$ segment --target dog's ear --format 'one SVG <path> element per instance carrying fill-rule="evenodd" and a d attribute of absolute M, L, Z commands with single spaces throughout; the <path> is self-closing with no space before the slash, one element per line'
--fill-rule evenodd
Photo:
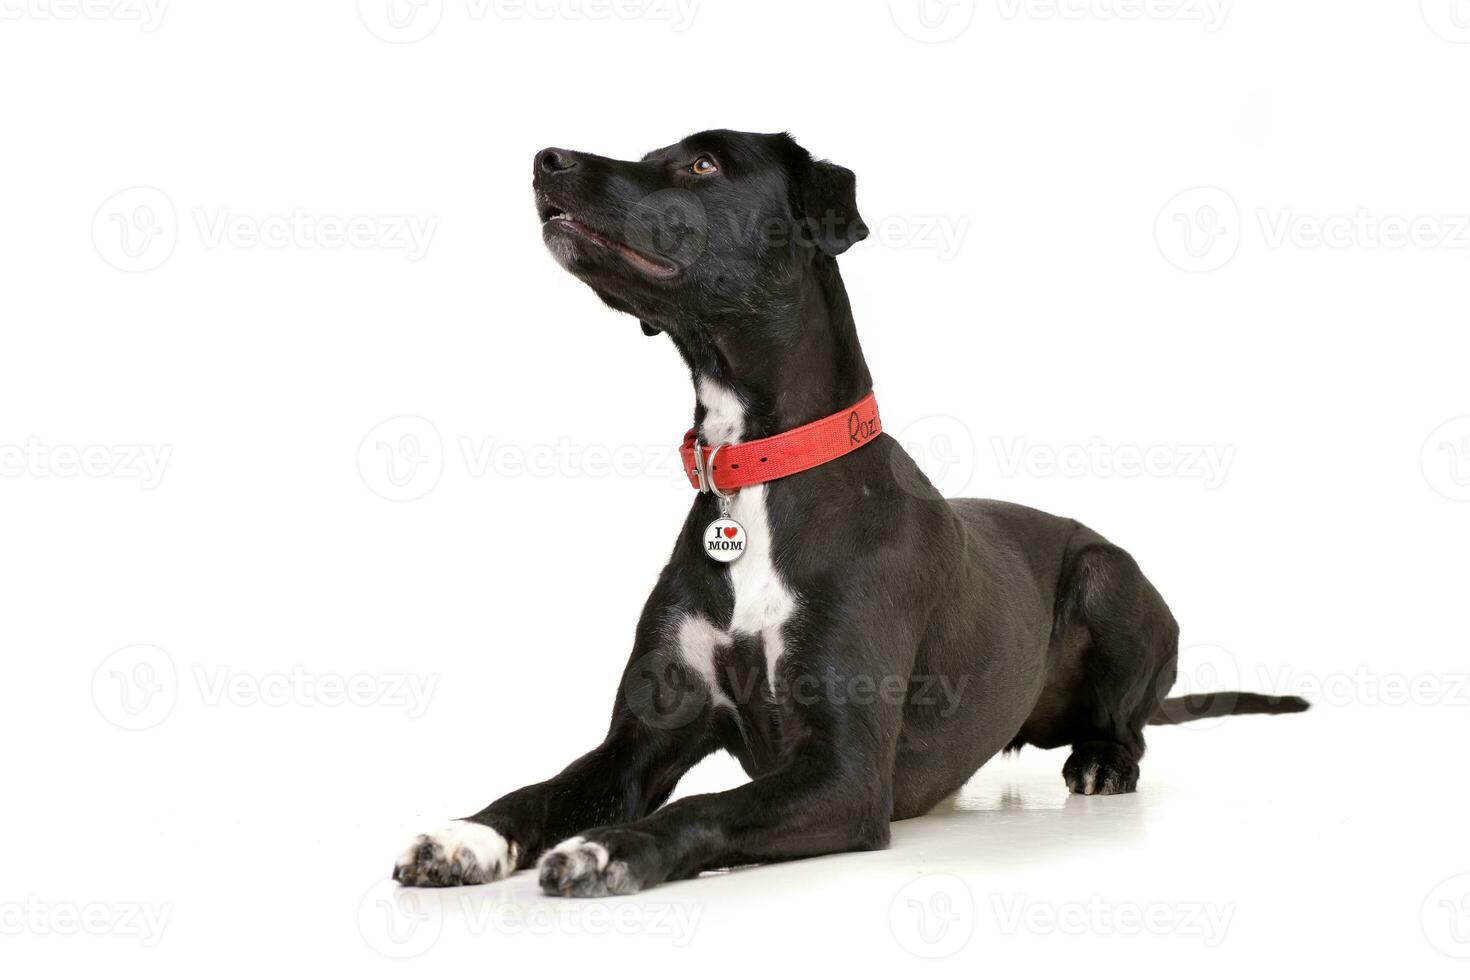
<path fill-rule="evenodd" d="M 856 178 L 852 170 L 821 160 L 813 160 L 802 151 L 796 190 L 801 217 L 815 244 L 829 256 L 839 255 L 868 236 L 869 230 L 858 212 L 855 193 Z"/>

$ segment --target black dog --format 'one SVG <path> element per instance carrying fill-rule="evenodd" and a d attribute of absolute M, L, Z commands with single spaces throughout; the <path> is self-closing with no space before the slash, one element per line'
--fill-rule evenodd
<path fill-rule="evenodd" d="M 1126 793 L 1136 789 L 1145 725 L 1223 714 L 1304 710 L 1301 699 L 1232 694 L 1163 700 L 1175 677 L 1178 628 L 1166 604 L 1128 554 L 1077 522 L 1004 502 L 942 499 L 876 419 L 851 411 L 850 444 L 821 465 L 733 492 L 698 495 L 668 563 L 645 606 L 605 740 L 554 778 L 510 793 L 471 817 L 417 838 L 395 866 L 394 879 L 413 886 L 489 882 L 540 860 L 540 884 L 549 894 L 586 896 L 629 892 L 714 868 L 887 846 L 891 821 L 921 815 L 959 788 L 985 761 L 1007 748 L 1072 746 L 1062 777 L 1076 794 Z M 635 315 L 647 334 L 666 333 L 688 364 L 696 392 L 695 478 L 718 490 L 739 475 L 700 447 L 736 447 L 848 412 L 873 389 L 835 258 L 868 233 L 856 209 L 853 172 L 813 158 L 788 136 L 713 131 L 693 136 L 632 163 L 552 148 L 535 156 L 534 186 L 545 242 L 556 259 L 616 310 Z M 665 803 L 684 771 L 717 748 L 733 753 L 753 779 L 737 789 Z M 733 564 L 710 560 L 708 532 L 724 512 L 713 539 L 744 545 Z"/>

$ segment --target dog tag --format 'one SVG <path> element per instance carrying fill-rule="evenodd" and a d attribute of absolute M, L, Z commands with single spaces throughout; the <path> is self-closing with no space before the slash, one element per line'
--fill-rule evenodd
<path fill-rule="evenodd" d="M 703 541 L 703 545 L 709 557 L 723 563 L 733 562 L 742 556 L 746 546 L 747 538 L 745 530 L 739 522 L 727 515 L 716 519 L 707 526 Z"/>

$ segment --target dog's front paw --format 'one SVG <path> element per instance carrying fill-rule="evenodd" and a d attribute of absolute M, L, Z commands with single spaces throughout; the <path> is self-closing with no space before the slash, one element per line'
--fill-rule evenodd
<path fill-rule="evenodd" d="M 640 890 L 642 883 L 630 868 L 627 861 L 610 853 L 607 845 L 576 836 L 564 841 L 541 856 L 539 863 L 539 883 L 546 894 L 567 897 L 597 897 L 631 894 Z"/>
<path fill-rule="evenodd" d="M 455 820 L 440 831 L 419 835 L 397 861 L 393 873 L 393 879 L 407 886 L 434 887 L 483 884 L 499 880 L 514 870 L 518 851 L 516 845 L 488 826 L 464 820 Z"/>

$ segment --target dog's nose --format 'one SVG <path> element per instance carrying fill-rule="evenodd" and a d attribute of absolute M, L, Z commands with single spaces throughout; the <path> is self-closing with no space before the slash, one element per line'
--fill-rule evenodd
<path fill-rule="evenodd" d="M 550 175 L 572 169 L 577 166 L 577 155 L 571 151 L 553 147 L 549 147 L 540 151 L 535 157 L 535 168 L 539 174 Z"/>

